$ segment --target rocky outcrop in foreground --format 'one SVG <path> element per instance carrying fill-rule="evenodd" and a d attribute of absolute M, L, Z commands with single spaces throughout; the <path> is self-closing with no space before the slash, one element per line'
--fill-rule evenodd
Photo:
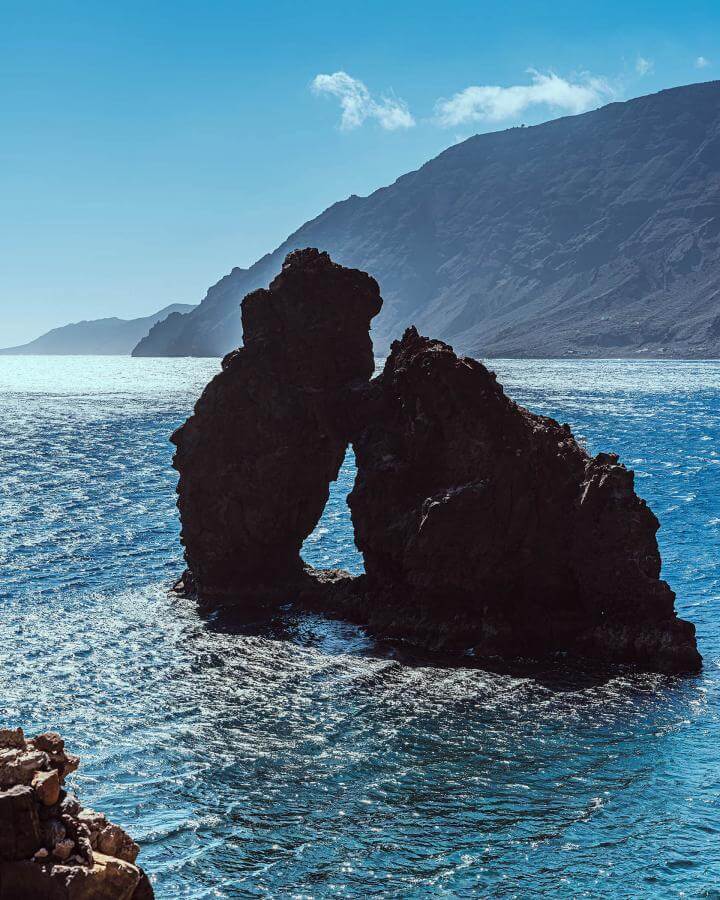
<path fill-rule="evenodd" d="M 409 641 L 421 647 L 483 657 L 538 658 L 561 654 L 670 672 L 694 672 L 701 666 L 693 625 L 676 617 L 672 589 L 659 578 L 661 563 L 656 540 L 657 518 L 635 493 L 633 476 L 612 453 L 589 457 L 566 426 L 529 412 L 508 398 L 492 373 L 476 360 L 457 357 L 450 346 L 420 336 L 413 327 L 394 345 L 381 375 L 369 382 L 372 366 L 368 327 L 381 302 L 375 281 L 363 273 L 334 265 L 326 254 L 308 250 L 291 254 L 269 290 L 249 294 L 242 303 L 247 345 L 224 360 L 222 373 L 207 386 L 192 417 L 175 435 L 179 501 L 188 568 L 183 587 L 208 602 L 300 602 L 365 624 L 378 634 Z M 309 571 L 300 560 L 301 543 L 318 521 L 349 441 L 354 446 L 359 474 L 349 500 L 357 545 L 365 558 L 365 576 Z"/>
<path fill-rule="evenodd" d="M 152 900 L 154 893 L 147 876 L 135 863 L 139 848 L 122 828 L 109 822 L 104 815 L 82 807 L 64 788 L 65 777 L 79 767 L 79 759 L 65 750 L 63 738 L 51 731 L 26 740 L 22 729 L 0 729 L 0 900 Z"/>

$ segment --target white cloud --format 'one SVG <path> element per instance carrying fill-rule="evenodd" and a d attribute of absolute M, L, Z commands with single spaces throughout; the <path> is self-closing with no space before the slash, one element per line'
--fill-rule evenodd
<path fill-rule="evenodd" d="M 698 69 L 702 69 L 707 67 L 711 65 L 711 61 L 703 56 L 698 56 L 695 61 L 695 67 Z"/>
<path fill-rule="evenodd" d="M 496 122 L 515 118 L 532 106 L 545 106 L 551 110 L 577 114 L 599 105 L 604 101 L 612 99 L 614 91 L 604 79 L 583 75 L 579 81 L 571 82 L 560 77 L 552 72 L 545 74 L 531 69 L 532 84 L 505 87 L 493 86 L 471 86 L 457 93 L 448 99 L 441 99 L 436 104 L 435 110 L 438 123 L 445 127 L 454 127 L 465 123 L 483 121 Z"/>
<path fill-rule="evenodd" d="M 328 94 L 338 98 L 342 109 L 340 127 L 344 130 L 351 130 L 360 126 L 368 119 L 375 119 L 384 130 L 395 130 L 409 128 L 415 125 L 415 121 L 408 108 L 406 103 L 398 98 L 383 96 L 378 100 L 374 99 L 363 82 L 352 77 L 342 70 L 331 74 L 318 74 L 312 82 L 312 90 L 317 94 Z"/>
<path fill-rule="evenodd" d="M 639 55 L 635 64 L 636 71 L 641 77 L 653 71 L 654 63 L 650 60 Z"/>

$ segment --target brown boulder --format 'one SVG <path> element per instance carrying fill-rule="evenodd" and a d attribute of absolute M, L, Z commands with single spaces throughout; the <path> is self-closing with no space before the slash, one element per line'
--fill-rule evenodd
<path fill-rule="evenodd" d="M 0 775 L 15 782 L 8 790 L 0 791 L 0 900 L 140 900 L 151 900 L 154 891 L 146 875 L 134 864 L 139 848 L 123 829 L 109 822 L 105 816 L 82 808 L 76 800 L 60 788 L 62 773 L 77 766 L 78 758 L 66 752 L 61 738 L 52 732 L 22 743 L 11 737 L 10 745 L 0 750 Z M 93 848 L 93 841 L 99 845 L 97 853 Z M 23 783 L 29 778 L 33 786 Z"/>
<path fill-rule="evenodd" d="M 19 784 L 29 785 L 37 771 L 46 769 L 49 764 L 48 756 L 44 752 L 34 750 L 29 744 L 27 749 L 10 749 L 0 751 L 0 787 L 11 787 Z"/>
<path fill-rule="evenodd" d="M 104 854 L 118 858 L 129 862 L 134 863 L 137 857 L 139 850 L 138 846 L 121 827 L 113 824 L 108 824 L 98 833 L 96 846 L 98 851 Z"/>
<path fill-rule="evenodd" d="M 60 782 L 58 772 L 55 768 L 48 771 L 37 771 L 33 777 L 31 785 L 35 791 L 40 801 L 46 806 L 53 806 L 58 802 L 60 794 Z"/>
<path fill-rule="evenodd" d="M 73 855 L 75 848 L 75 844 L 73 840 L 68 838 L 60 841 L 53 847 L 52 854 L 54 858 L 60 861 L 68 860 L 71 855 Z"/>
<path fill-rule="evenodd" d="M 46 732 L 33 737 L 32 742 L 36 749 L 46 752 L 52 757 L 60 757 L 64 752 L 65 743 L 61 736 L 55 732 Z"/>
<path fill-rule="evenodd" d="M 12 729 L 0 728 L 0 748 L 9 748 L 24 749 L 26 745 L 23 730 L 22 728 Z"/>
<path fill-rule="evenodd" d="M 149 884 L 137 867 L 124 861 L 97 854 L 92 867 L 51 864 L 34 861 L 0 862 L 0 900 L 139 900 L 151 900 L 153 893 L 142 893 Z"/>

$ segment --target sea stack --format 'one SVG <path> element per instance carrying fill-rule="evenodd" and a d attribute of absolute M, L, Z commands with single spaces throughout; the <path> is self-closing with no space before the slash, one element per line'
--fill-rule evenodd
<path fill-rule="evenodd" d="M 447 344 L 422 337 L 411 327 L 393 346 L 382 373 L 374 381 L 369 326 L 381 303 L 378 285 L 368 274 L 335 265 L 325 253 L 307 249 L 290 254 L 269 289 L 248 294 L 242 305 L 245 347 L 229 355 L 197 403 L 194 414 L 173 436 L 183 540 L 188 568 L 181 586 L 207 603 L 310 603 L 332 615 L 349 617 L 383 636 L 402 639 L 418 646 L 482 658 L 541 659 L 558 656 L 627 664 L 669 673 L 695 673 L 701 666 L 693 625 L 676 617 L 672 589 L 661 579 L 656 517 L 634 490 L 634 477 L 611 452 L 592 457 L 576 442 L 569 427 L 527 411 L 508 398 L 492 372 L 474 359 L 459 358 Z M 349 442 L 354 446 L 358 468 L 356 484 L 349 498 L 357 546 L 364 555 L 366 574 L 357 578 L 307 570 L 299 556 L 302 543 L 319 519 Z"/>
<path fill-rule="evenodd" d="M 245 346 L 224 358 L 221 372 L 208 385 L 196 405 L 194 415 L 171 436 L 177 448 L 173 463 L 180 473 L 178 499 L 188 571 L 185 579 L 203 600 L 243 597 L 245 602 L 268 599 L 288 600 L 305 575 L 299 549 L 322 515 L 332 481 L 336 479 L 350 438 L 348 411 L 356 405 L 351 396 L 373 373 L 374 363 L 369 328 L 382 303 L 377 282 L 365 273 L 334 264 L 326 253 L 307 248 L 290 254 L 269 288 L 248 294 L 241 304 Z"/>
<path fill-rule="evenodd" d="M 610 452 L 591 457 L 575 440 L 569 426 L 530 412 L 508 398 L 492 372 L 474 359 L 457 357 L 450 346 L 421 336 L 411 327 L 394 346 L 382 372 L 367 391 L 363 425 L 353 437 L 359 475 L 349 499 L 357 544 L 364 556 L 369 595 L 385 600 L 371 604 L 374 628 L 445 650 L 471 650 L 476 656 L 535 657 L 561 653 L 671 672 L 697 670 L 700 666 L 693 625 L 676 617 L 673 591 L 660 577 L 661 562 L 656 537 L 659 521 L 634 490 L 634 475 Z"/>
<path fill-rule="evenodd" d="M 83 807 L 64 787 L 65 777 L 78 768 L 79 758 L 66 751 L 63 740 L 56 732 L 48 732 L 26 739 L 22 729 L 0 728 L 0 900 L 148 900 L 152 900 L 154 893 L 148 877 L 136 864 L 139 847 L 121 827 L 108 821 L 104 815 Z"/>

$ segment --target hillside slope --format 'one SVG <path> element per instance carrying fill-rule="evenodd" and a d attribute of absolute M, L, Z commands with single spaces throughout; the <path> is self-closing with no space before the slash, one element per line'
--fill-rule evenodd
<path fill-rule="evenodd" d="M 310 245 L 328 251 L 337 262 L 367 270 L 379 280 L 385 304 L 373 331 L 379 353 L 411 322 L 422 332 L 450 342 L 460 351 L 478 356 L 641 356 L 720 357 L 720 82 L 708 82 L 669 90 L 539 125 L 476 136 L 452 147 L 420 168 L 366 198 L 352 197 L 327 209 L 247 270 L 235 269 L 210 289 L 199 307 L 169 328 L 160 327 L 134 351 L 139 355 L 221 355 L 241 342 L 239 303 L 246 291 L 268 284 L 289 250 Z"/>
<path fill-rule="evenodd" d="M 178 321 L 182 315 L 190 312 L 197 307 L 190 304 L 171 304 L 151 316 L 129 320 L 125 320 L 114 317 L 78 322 L 55 328 L 26 344 L 0 350 L 0 355 L 31 355 L 35 354 L 56 355 L 129 355 L 135 346 L 156 324 L 167 320 Z"/>

